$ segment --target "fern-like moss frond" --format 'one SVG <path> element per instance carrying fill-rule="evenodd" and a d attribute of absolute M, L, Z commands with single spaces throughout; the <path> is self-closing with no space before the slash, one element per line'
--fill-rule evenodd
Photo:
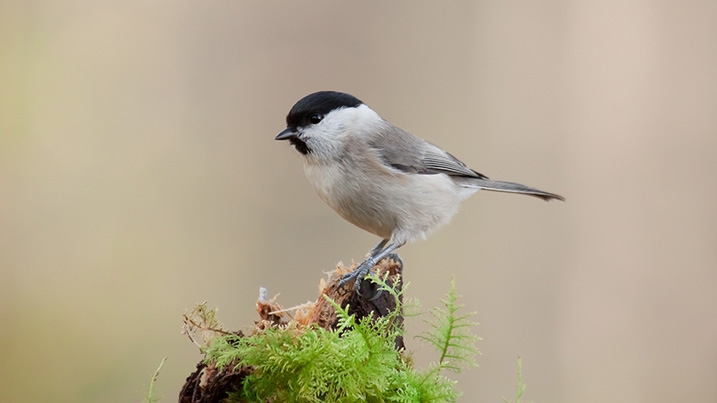
<path fill-rule="evenodd" d="M 437 370 L 446 369 L 459 373 L 464 367 L 476 366 L 475 357 L 479 353 L 474 344 L 481 339 L 470 332 L 472 328 L 479 324 L 470 320 L 476 313 L 458 314 L 464 305 L 456 302 L 462 297 L 456 293 L 454 277 L 452 278 L 450 290 L 442 301 L 443 307 L 437 307 L 430 311 L 432 318 L 426 321 L 431 329 L 425 334 L 417 337 L 434 346 L 439 353 Z"/>

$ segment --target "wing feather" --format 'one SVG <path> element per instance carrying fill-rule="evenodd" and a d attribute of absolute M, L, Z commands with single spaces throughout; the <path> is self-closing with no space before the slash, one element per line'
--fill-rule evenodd
<path fill-rule="evenodd" d="M 485 179 L 488 177 L 468 168 L 465 164 L 449 153 L 430 143 L 385 121 L 386 126 L 369 144 L 379 155 L 385 165 L 406 173 L 428 175 L 437 174 Z"/>

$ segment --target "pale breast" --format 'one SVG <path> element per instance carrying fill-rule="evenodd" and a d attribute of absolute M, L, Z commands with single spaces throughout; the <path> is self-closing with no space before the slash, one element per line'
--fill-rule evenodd
<path fill-rule="evenodd" d="M 390 238 L 395 222 L 390 206 L 383 196 L 383 191 L 379 189 L 375 180 L 359 173 L 355 170 L 343 164 L 324 165 L 307 164 L 304 165 L 306 175 L 312 186 L 320 197 L 343 218 L 360 228 L 386 239 Z"/>
<path fill-rule="evenodd" d="M 401 243 L 425 238 L 432 231 L 447 223 L 457 211 L 459 202 L 465 197 L 464 190 L 443 174 L 431 175 L 408 174 L 392 170 L 382 166 L 362 166 L 364 170 L 355 169 L 350 162 L 345 161 L 341 164 L 305 164 L 306 176 L 320 197 L 342 217 L 360 228 L 386 239 Z"/>

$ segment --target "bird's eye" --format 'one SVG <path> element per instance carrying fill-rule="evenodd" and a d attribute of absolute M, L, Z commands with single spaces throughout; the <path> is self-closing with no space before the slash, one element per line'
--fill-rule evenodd
<path fill-rule="evenodd" d="M 317 124 L 321 122 L 324 117 L 322 114 L 312 114 L 309 119 L 312 124 Z"/>

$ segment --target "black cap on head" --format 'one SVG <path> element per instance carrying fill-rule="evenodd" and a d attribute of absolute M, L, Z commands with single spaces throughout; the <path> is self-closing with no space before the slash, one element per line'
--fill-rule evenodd
<path fill-rule="evenodd" d="M 364 103 L 350 94 L 332 91 L 321 91 L 307 95 L 296 103 L 289 112 L 286 118 L 287 126 L 295 128 L 308 126 L 311 122 L 310 117 L 316 114 L 323 116 L 336 109 L 344 107 L 356 107 Z"/>

